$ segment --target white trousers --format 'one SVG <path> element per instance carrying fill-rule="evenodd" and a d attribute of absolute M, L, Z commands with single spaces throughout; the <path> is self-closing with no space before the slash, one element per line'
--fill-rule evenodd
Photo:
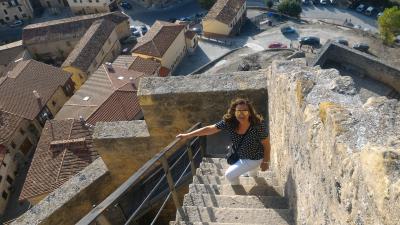
<path fill-rule="evenodd" d="M 226 170 L 225 175 L 226 179 L 230 182 L 231 185 L 238 185 L 240 184 L 239 180 L 239 176 L 243 174 L 248 173 L 248 176 L 255 177 L 257 176 L 258 167 L 259 167 L 263 159 L 257 160 L 239 159 L 236 163 L 232 165 Z"/>

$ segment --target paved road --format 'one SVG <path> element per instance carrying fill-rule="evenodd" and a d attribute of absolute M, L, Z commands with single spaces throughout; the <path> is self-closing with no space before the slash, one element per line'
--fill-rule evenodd
<path fill-rule="evenodd" d="M 303 6 L 303 11 L 301 15 L 302 18 L 311 19 L 326 19 L 331 20 L 337 23 L 342 24 L 346 19 L 351 21 L 354 25 L 359 25 L 363 28 L 367 28 L 374 32 L 378 32 L 377 25 L 377 21 L 375 17 L 371 17 L 346 8 L 340 8 L 332 6 L 315 6 L 312 5 L 308 6 Z"/>
<path fill-rule="evenodd" d="M 131 1 L 130 2 L 133 6 L 133 10 L 123 10 L 123 13 L 131 17 L 130 21 L 131 25 L 140 25 L 145 24 L 150 26 L 157 20 L 162 20 L 166 21 L 171 18 L 176 18 L 187 17 L 195 14 L 199 12 L 205 11 L 199 5 L 196 0 L 188 0 L 172 7 L 158 10 L 146 10 L 142 7 Z"/>

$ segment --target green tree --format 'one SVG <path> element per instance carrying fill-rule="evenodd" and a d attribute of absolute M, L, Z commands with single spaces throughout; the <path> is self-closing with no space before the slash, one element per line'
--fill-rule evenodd
<path fill-rule="evenodd" d="M 302 12 L 301 4 L 298 1 L 294 0 L 283 0 L 278 6 L 278 11 L 284 14 L 295 17 L 299 17 L 301 12 Z"/>
<path fill-rule="evenodd" d="M 266 0 L 266 5 L 268 8 L 272 8 L 273 4 L 273 1 L 271 0 Z"/>
<path fill-rule="evenodd" d="M 379 17 L 378 21 L 380 34 L 383 40 L 386 44 L 391 44 L 394 42 L 396 34 L 400 34 L 400 8 L 396 6 L 394 7 L 385 9 L 382 16 Z"/>
<path fill-rule="evenodd" d="M 208 10 L 213 6 L 216 1 L 217 0 L 198 0 L 199 3 L 201 7 L 207 10 Z"/>

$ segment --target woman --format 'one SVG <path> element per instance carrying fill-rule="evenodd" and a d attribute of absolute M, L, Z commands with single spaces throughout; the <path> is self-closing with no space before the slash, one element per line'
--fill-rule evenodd
<path fill-rule="evenodd" d="M 262 118 L 255 110 L 251 103 L 246 99 L 239 98 L 232 101 L 227 113 L 223 116 L 223 120 L 215 124 L 201 128 L 191 132 L 177 135 L 177 138 L 189 138 L 197 136 L 211 135 L 219 132 L 223 129 L 228 131 L 232 140 L 233 145 L 238 148 L 239 159 L 236 163 L 230 166 L 225 173 L 225 176 L 232 185 L 239 185 L 239 176 L 248 172 L 248 175 L 254 177 L 257 175 L 257 169 L 260 165 L 262 171 L 269 169 L 270 155 L 270 146 L 268 136 L 268 132 Z"/>

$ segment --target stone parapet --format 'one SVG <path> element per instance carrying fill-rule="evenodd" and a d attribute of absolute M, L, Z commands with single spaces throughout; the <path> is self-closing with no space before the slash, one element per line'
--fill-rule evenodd
<path fill-rule="evenodd" d="M 92 209 L 92 205 L 98 203 L 97 192 L 95 191 L 98 186 L 97 185 L 107 178 L 107 168 L 101 158 L 98 158 L 92 163 L 79 173 L 70 179 L 59 188 L 57 189 L 13 222 L 10 225 L 32 225 L 36 224 L 47 225 L 64 224 L 62 225 L 74 224 L 83 216 Z"/>
<path fill-rule="evenodd" d="M 397 100 L 389 100 L 385 97 L 369 98 L 365 104 L 360 99 L 359 93 L 350 77 L 340 76 L 335 69 L 322 70 L 318 67 L 307 67 L 302 59 L 293 61 L 275 61 L 267 75 L 271 143 L 272 149 L 272 166 L 276 173 L 280 184 L 285 186 L 285 193 L 294 211 L 297 224 L 377 224 L 393 225 L 399 224 L 400 216 L 400 104 Z"/>
<path fill-rule="evenodd" d="M 134 174 L 143 164 L 149 160 L 165 146 L 160 144 L 156 141 L 151 140 L 147 127 L 146 122 L 142 120 L 138 120 L 136 121 L 99 122 L 98 122 L 94 131 L 93 138 L 95 148 L 101 156 L 109 170 L 114 182 L 118 185 L 122 184 L 128 178 Z"/>

